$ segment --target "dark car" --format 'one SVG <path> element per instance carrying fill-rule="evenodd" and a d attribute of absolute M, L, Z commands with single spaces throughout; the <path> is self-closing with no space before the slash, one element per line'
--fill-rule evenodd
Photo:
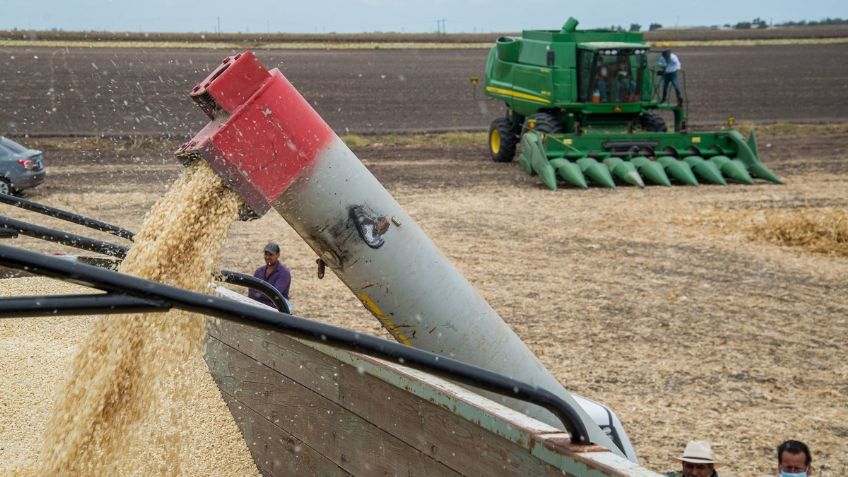
<path fill-rule="evenodd" d="M 0 193 L 8 194 L 19 193 L 25 189 L 36 187 L 44 181 L 46 174 L 41 151 L 29 149 L 5 137 L 0 136 Z"/>

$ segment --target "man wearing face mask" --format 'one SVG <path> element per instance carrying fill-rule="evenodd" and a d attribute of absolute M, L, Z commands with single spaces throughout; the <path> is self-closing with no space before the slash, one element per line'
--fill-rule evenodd
<path fill-rule="evenodd" d="M 778 446 L 777 450 L 778 464 L 778 477 L 807 477 L 812 475 L 812 459 L 810 451 L 807 445 L 802 442 L 795 440 L 787 440 Z"/>

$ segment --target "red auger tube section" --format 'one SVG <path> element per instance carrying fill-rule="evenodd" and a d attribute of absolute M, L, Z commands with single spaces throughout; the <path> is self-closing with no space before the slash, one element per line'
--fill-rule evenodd
<path fill-rule="evenodd" d="M 214 168 L 242 198 L 251 210 L 261 216 L 269 210 L 270 206 L 303 171 L 313 163 L 317 155 L 335 136 L 332 130 L 283 75 L 278 69 L 267 71 L 250 51 L 227 58 L 202 82 L 195 86 L 191 95 L 211 119 L 210 123 L 176 152 L 181 156 L 198 154 Z"/>

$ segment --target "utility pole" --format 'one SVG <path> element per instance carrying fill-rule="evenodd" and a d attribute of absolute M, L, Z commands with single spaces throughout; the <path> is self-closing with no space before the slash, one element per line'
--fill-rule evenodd
<path fill-rule="evenodd" d="M 219 15 L 217 18 L 217 24 L 216 33 L 220 34 L 221 32 L 221 20 Z"/>

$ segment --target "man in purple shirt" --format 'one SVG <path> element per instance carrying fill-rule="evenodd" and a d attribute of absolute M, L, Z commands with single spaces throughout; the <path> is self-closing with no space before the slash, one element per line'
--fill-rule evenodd
<path fill-rule="evenodd" d="M 264 249 L 264 257 L 265 265 L 258 267 L 254 273 L 255 278 L 266 281 L 280 291 L 284 297 L 288 300 L 291 281 L 291 275 L 289 269 L 279 261 L 280 247 L 274 243 L 268 243 Z M 252 289 L 248 289 L 248 297 L 255 300 L 270 306 L 275 307 L 271 300 L 261 293 Z"/>

